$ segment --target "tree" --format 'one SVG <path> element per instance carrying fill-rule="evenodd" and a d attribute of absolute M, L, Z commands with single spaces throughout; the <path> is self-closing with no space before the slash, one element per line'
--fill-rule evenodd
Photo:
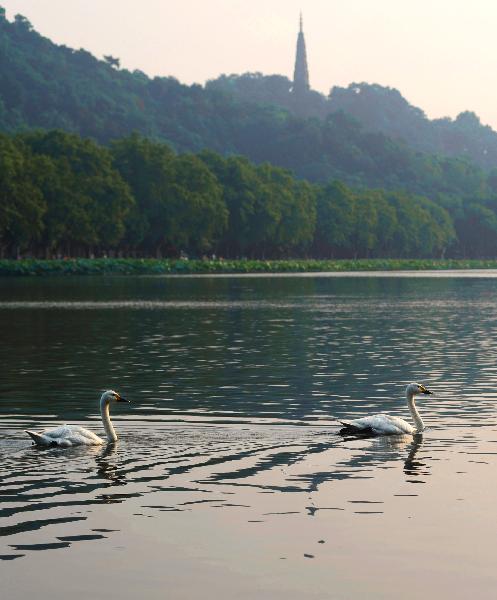
<path fill-rule="evenodd" d="M 16 14 L 14 18 L 14 23 L 16 27 L 20 30 L 27 31 L 25 32 L 30 32 L 34 29 L 32 25 L 28 19 L 22 15 L 18 14 Z"/>
<path fill-rule="evenodd" d="M 208 251 L 213 248 L 226 227 L 228 218 L 228 212 L 222 196 L 222 190 L 215 177 L 206 166 L 198 157 L 191 155 L 183 155 L 176 157 L 174 163 L 174 182 L 169 200 L 171 209 L 169 241 L 176 246 L 184 245 L 196 254 Z"/>
<path fill-rule="evenodd" d="M 104 55 L 104 59 L 107 64 L 112 67 L 118 69 L 120 68 L 120 59 L 112 56 L 113 55 Z"/>
<path fill-rule="evenodd" d="M 136 203 L 127 220 L 127 233 L 124 241 L 126 245 L 134 251 L 153 252 L 158 255 L 162 252 L 165 241 L 167 215 L 165 209 L 167 202 L 167 192 L 172 182 L 174 153 L 167 145 L 154 143 L 136 134 L 114 142 L 111 146 L 111 152 L 114 166 L 130 187 Z"/>
<path fill-rule="evenodd" d="M 199 254 L 213 247 L 227 223 L 227 211 L 222 196 L 222 192 L 214 176 L 200 159 L 191 155 L 176 156 L 167 145 L 152 142 L 135 134 L 114 143 L 111 149 L 114 159 L 114 164 L 130 187 L 137 202 L 136 210 L 130 214 L 131 222 L 127 241 L 133 248 L 146 252 L 154 252 L 158 257 L 164 252 L 177 255 L 182 248 Z"/>
<path fill-rule="evenodd" d="M 46 204 L 41 191 L 36 185 L 34 173 L 36 169 L 33 159 L 30 155 L 27 148 L 4 135 L 0 135 L 0 255 L 2 256 L 6 253 L 16 256 L 23 250 L 39 239 L 43 230 L 43 217 L 46 210 Z"/>
<path fill-rule="evenodd" d="M 82 139 L 77 136 L 57 131 L 45 133 L 35 133 L 23 135 L 22 139 L 38 159 L 37 183 L 42 191 L 47 204 L 46 225 L 43 240 L 47 255 L 57 251 L 69 255 L 82 249 L 86 252 L 92 253 L 95 248 L 108 249 L 115 248 L 124 235 L 126 215 L 133 206 L 133 200 L 128 187 L 112 166 L 110 152 L 89 140 Z"/>
<path fill-rule="evenodd" d="M 275 210 L 274 214 L 278 216 L 273 238 L 268 246 L 279 255 L 287 256 L 292 252 L 296 251 L 303 252 L 309 246 L 313 239 L 316 222 L 316 203 L 314 191 L 308 182 L 299 182 L 294 179 L 290 172 L 264 164 L 259 170 L 269 192 L 269 196 Z"/>
<path fill-rule="evenodd" d="M 354 227 L 354 197 L 352 191 L 339 181 L 334 181 L 324 186 L 320 187 L 317 196 L 317 215 L 314 248 L 318 255 L 324 257 L 345 256 L 351 249 L 351 238 Z"/>
<path fill-rule="evenodd" d="M 464 207 L 462 217 L 456 220 L 455 226 L 461 249 L 463 256 L 490 257 L 495 257 L 497 253 L 497 214 L 491 207 L 475 202 L 468 202 Z"/>
<path fill-rule="evenodd" d="M 200 156 L 203 161 L 214 175 L 221 186 L 223 191 L 223 199 L 228 211 L 228 224 L 220 243 L 220 251 L 223 255 L 237 257 L 246 255 L 252 251 L 254 246 L 254 239 L 257 234 L 256 229 L 258 225 L 257 214 L 258 198 L 262 197 L 263 191 L 256 167 L 243 157 L 231 157 L 224 160 L 220 155 L 205 151 Z"/>

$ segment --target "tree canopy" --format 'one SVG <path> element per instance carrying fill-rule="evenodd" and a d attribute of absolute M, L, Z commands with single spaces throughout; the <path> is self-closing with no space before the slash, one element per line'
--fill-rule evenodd
<path fill-rule="evenodd" d="M 311 90 L 303 99 L 305 106 L 297 111 L 290 81 L 282 75 L 263 76 L 257 73 L 223 76 L 204 85 L 183 85 L 171 76 L 150 78 L 142 72 L 121 69 L 119 59 L 107 54 L 101 61 L 83 49 L 76 50 L 55 44 L 35 31 L 27 19 L 19 15 L 10 23 L 0 11 L 0 131 L 13 133 L 34 128 L 66 130 L 105 144 L 134 132 L 169 144 L 176 152 L 197 152 L 208 149 L 224 155 L 242 155 L 257 163 L 267 162 L 292 170 L 298 177 L 325 184 L 335 178 L 353 185 L 399 189 L 425 195 L 453 190 L 455 186 L 447 170 L 460 171 L 459 182 L 471 169 L 480 171 L 469 162 L 488 170 L 497 165 L 497 133 L 481 125 L 474 113 L 464 112 L 455 120 L 429 121 L 420 110 L 412 106 L 395 90 L 376 85 L 354 84 L 345 89 L 334 88 L 329 98 Z"/>
<path fill-rule="evenodd" d="M 223 76 L 205 85 L 184 86 L 172 77 L 151 79 L 140 71 L 128 72 L 111 54 L 99 61 L 87 51 L 58 46 L 36 32 L 28 20 L 18 14 L 11 23 L 0 7 L 0 132 L 0 253 L 4 255 L 85 255 L 111 253 L 141 256 L 214 253 L 224 256 L 276 257 L 295 256 L 338 257 L 387 256 L 408 257 L 441 256 L 497 256 L 497 133 L 481 125 L 475 114 L 466 111 L 455 120 L 429 121 L 420 110 L 408 104 L 397 91 L 375 85 L 353 84 L 346 89 L 335 88 L 329 97 L 310 91 L 298 111 L 286 77 L 255 74 Z"/>
<path fill-rule="evenodd" d="M 495 256 L 497 245 L 497 192 L 492 182 L 487 182 L 481 193 L 461 197 L 443 193 L 430 198 L 405 192 L 380 189 L 353 188 L 335 179 L 323 185 L 300 180 L 289 171 L 266 163 L 257 165 L 240 156 L 225 157 L 211 151 L 178 154 L 169 146 L 134 134 L 115 141 L 108 147 L 70 133 L 55 131 L 0 135 L 0 255 L 5 256 L 86 256 L 90 255 L 167 256 L 216 254 L 227 258 L 336 257 L 386 257 Z"/>

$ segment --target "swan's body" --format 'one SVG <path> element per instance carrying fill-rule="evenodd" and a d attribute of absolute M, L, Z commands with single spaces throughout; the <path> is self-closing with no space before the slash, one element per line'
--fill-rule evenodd
<path fill-rule="evenodd" d="M 412 383 L 406 387 L 406 398 L 410 413 L 415 425 L 414 427 L 409 423 L 401 418 L 384 414 L 379 414 L 350 421 L 340 421 L 344 427 L 339 432 L 344 435 L 393 435 L 421 433 L 424 429 L 424 424 L 418 411 L 415 404 L 414 397 L 417 394 L 432 394 L 422 384 Z"/>
<path fill-rule="evenodd" d="M 101 445 L 105 441 L 92 432 L 80 426 L 70 425 L 64 425 L 59 427 L 46 430 L 40 433 L 29 431 L 25 431 L 33 440 L 35 445 L 47 447 L 48 446 L 56 446 L 65 448 L 80 445 Z M 116 392 L 109 390 L 102 394 L 100 401 L 100 409 L 102 420 L 108 442 L 115 442 L 117 439 L 117 435 L 111 423 L 109 411 L 110 402 L 114 401 L 119 402 L 127 401 Z"/>

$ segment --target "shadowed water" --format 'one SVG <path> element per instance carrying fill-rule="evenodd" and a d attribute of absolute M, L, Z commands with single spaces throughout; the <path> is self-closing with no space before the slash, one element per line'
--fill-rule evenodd
<path fill-rule="evenodd" d="M 0 460 L 0 575 L 6 599 L 23 599 L 35 593 L 52 598 L 164 598 L 396 598 L 402 588 L 402 597 L 494 598 L 497 579 L 493 563 L 497 544 L 497 488 L 494 483 L 497 464 L 496 398 L 497 394 L 497 279 L 491 274 L 366 276 L 68 278 L 0 280 Z M 112 416 L 120 441 L 100 448 L 35 449 L 23 431 L 69 422 L 83 424 L 100 433 L 97 399 L 105 388 L 115 388 L 132 400 L 131 406 L 115 405 Z M 424 435 L 375 439 L 341 439 L 337 420 L 385 411 L 405 417 L 404 384 L 418 379 L 435 392 L 417 403 L 428 428 Z"/>

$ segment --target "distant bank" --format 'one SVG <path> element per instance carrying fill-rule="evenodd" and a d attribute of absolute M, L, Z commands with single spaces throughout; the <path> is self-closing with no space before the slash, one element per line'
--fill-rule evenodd
<path fill-rule="evenodd" d="M 89 259 L 34 260 L 30 259 L 16 260 L 0 260 L 0 276 L 86 275 L 137 275 L 186 274 L 274 273 L 305 272 L 340 272 L 432 270 L 490 269 L 497 269 L 497 259 L 479 260 L 385 259 L 300 260 L 296 259 L 282 260 L 233 260 L 211 259 L 207 260 L 165 259 L 128 259 L 101 258 Z"/>

